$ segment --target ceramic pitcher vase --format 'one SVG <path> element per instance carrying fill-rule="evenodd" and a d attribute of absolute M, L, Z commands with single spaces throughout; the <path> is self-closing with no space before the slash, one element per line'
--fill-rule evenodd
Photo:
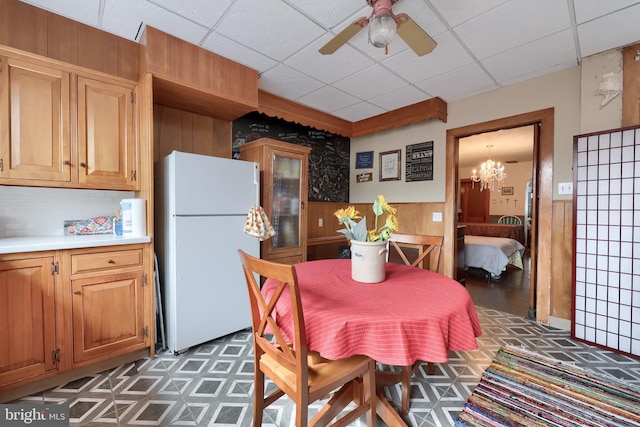
<path fill-rule="evenodd" d="M 385 269 L 387 248 L 387 244 L 383 241 L 375 242 L 366 242 L 351 240 L 351 253 L 352 279 L 359 282 L 368 283 L 378 283 L 385 280 Z"/>

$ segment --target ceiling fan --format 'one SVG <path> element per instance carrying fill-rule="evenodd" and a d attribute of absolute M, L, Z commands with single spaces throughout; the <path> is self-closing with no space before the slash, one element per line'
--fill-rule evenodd
<path fill-rule="evenodd" d="M 385 54 L 388 53 L 388 45 L 397 33 L 418 56 L 422 56 L 431 52 L 436 46 L 436 42 L 405 13 L 395 15 L 392 11 L 392 6 L 399 0 L 366 0 L 373 10 L 369 17 L 360 17 L 333 38 L 318 51 L 322 54 L 332 54 L 353 37 L 362 29 L 369 26 L 369 42 L 376 47 L 385 48 Z"/>

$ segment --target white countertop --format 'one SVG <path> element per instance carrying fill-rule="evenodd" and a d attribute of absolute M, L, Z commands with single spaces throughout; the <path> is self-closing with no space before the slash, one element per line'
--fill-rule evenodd
<path fill-rule="evenodd" d="M 148 236 L 132 237 L 118 236 L 110 234 L 104 235 L 61 236 L 44 236 L 28 237 L 0 238 L 0 254 L 5 254 L 25 252 L 54 250 L 82 248 L 145 243 L 149 243 L 152 239 Z"/>

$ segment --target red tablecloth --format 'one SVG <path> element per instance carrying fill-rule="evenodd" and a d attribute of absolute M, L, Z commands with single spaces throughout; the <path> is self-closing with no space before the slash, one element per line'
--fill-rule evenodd
<path fill-rule="evenodd" d="M 399 264 L 386 263 L 386 281 L 372 285 L 351 280 L 351 265 L 349 259 L 338 259 L 307 262 L 295 265 L 300 288 L 309 350 L 319 351 L 323 357 L 336 360 L 358 354 L 367 355 L 380 362 L 393 365 L 407 366 L 418 360 L 440 363 L 448 361 L 447 350 L 470 350 L 478 348 L 475 338 L 482 334 L 474 305 L 468 292 L 461 284 L 440 274 Z M 276 319 L 285 333 L 292 337 L 291 328 L 285 326 L 284 319 L 290 318 L 290 306 L 288 298 L 281 298 L 276 308 Z M 261 290 L 267 297 L 273 290 L 274 282 L 267 280 Z"/>

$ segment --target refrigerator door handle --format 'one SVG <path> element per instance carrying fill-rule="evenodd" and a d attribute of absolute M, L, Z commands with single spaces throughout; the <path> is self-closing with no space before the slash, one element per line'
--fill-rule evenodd
<path fill-rule="evenodd" d="M 259 165 L 258 163 L 254 163 L 254 183 L 256 186 L 256 206 L 260 206 L 260 174 Z"/>

